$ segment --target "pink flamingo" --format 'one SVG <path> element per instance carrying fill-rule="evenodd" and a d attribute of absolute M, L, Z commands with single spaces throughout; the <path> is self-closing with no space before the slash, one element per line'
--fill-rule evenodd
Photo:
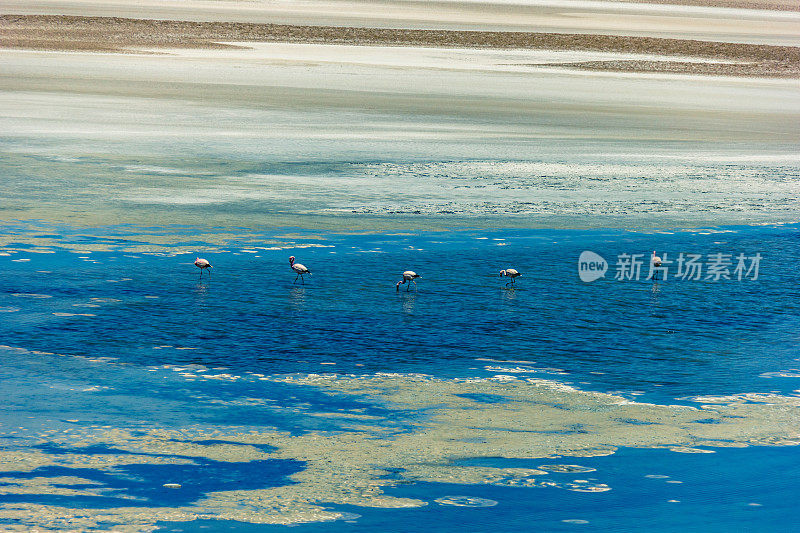
<path fill-rule="evenodd" d="M 289 259 L 289 263 L 291 268 L 297 275 L 293 283 L 297 283 L 296 282 L 299 276 L 300 279 L 304 285 L 304 274 L 311 274 L 310 270 L 303 265 L 299 263 L 295 263 L 295 257 L 291 256 Z"/>
<path fill-rule="evenodd" d="M 409 281 L 413 282 L 416 292 L 417 288 L 417 284 L 415 280 L 422 277 L 413 271 L 408 271 L 404 271 L 402 275 L 402 279 L 396 284 L 396 291 L 400 292 L 399 291 L 399 286 L 408 282 Z M 410 289 L 410 283 L 407 288 L 407 293 Z"/>
<path fill-rule="evenodd" d="M 654 267 L 661 267 L 662 263 L 662 258 L 656 255 L 656 251 L 653 251 L 653 253 L 651 257 L 651 269 Z M 658 271 L 656 271 L 655 273 L 654 271 L 652 278 L 653 280 L 657 280 L 659 279 L 658 275 Z"/>
<path fill-rule="evenodd" d="M 653 251 L 651 259 L 651 264 L 652 262 L 653 266 L 660 267 L 662 263 L 662 259 L 658 256 L 656 255 L 656 251 Z"/>
<path fill-rule="evenodd" d="M 200 278 L 202 279 L 203 270 L 213 268 L 209 261 L 203 258 L 197 257 L 194 263 L 194 265 L 200 268 Z M 209 277 L 211 272 L 209 269 Z"/>
<path fill-rule="evenodd" d="M 514 269 L 506 269 L 500 271 L 500 276 L 506 276 L 511 278 L 511 281 L 507 282 L 506 285 L 507 287 L 510 283 L 511 284 L 515 283 L 515 278 L 521 276 L 522 274 L 516 270 Z"/>

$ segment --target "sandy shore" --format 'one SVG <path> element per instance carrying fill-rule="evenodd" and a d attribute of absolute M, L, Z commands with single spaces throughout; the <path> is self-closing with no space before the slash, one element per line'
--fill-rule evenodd
<path fill-rule="evenodd" d="M 665 1 L 564 0 L 305 0 L 301 2 L 266 0 L 182 0 L 178 3 L 156 0 L 5 0 L 0 8 L 0 14 L 37 15 L 60 15 L 210 22 L 232 22 L 310 26 L 471 31 L 530 32 L 635 36 L 789 46 L 800 46 L 800 16 L 796 0 L 669 0 Z"/>
<path fill-rule="evenodd" d="M 272 42 L 390 46 L 415 46 L 484 49 L 517 49 L 607 52 L 700 58 L 717 62 L 619 60 L 570 63 L 570 68 L 617 71 L 687 73 L 692 74 L 800 78 L 800 48 L 796 47 L 714 42 L 693 40 L 609 35 L 399 29 L 263 24 L 147 20 L 100 17 L 2 15 L 0 19 L 0 48 L 62 51 L 133 52 L 171 48 L 223 48 L 234 46 L 224 42 Z"/>
<path fill-rule="evenodd" d="M 794 0 L 623 0 L 629 2 L 674 5 L 702 6 L 721 7 L 745 9 L 758 9 L 788 11 L 800 11 L 800 4 Z"/>

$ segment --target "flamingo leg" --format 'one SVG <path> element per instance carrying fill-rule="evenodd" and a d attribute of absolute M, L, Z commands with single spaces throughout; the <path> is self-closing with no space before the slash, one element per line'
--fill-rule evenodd
<path fill-rule="evenodd" d="M 300 275 L 298 273 L 294 281 L 293 280 L 293 284 L 296 283 L 296 282 Z"/>
<path fill-rule="evenodd" d="M 304 276 L 302 273 L 300 276 L 302 284 L 303 286 L 304 284 Z"/>

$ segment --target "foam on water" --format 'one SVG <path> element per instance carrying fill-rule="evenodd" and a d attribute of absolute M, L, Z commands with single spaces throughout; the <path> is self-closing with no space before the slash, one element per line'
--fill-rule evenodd
<path fill-rule="evenodd" d="M 800 371 L 795 369 L 790 369 L 792 370 L 787 370 L 771 372 L 765 372 L 761 374 L 760 373 L 760 377 L 767 378 L 800 378 Z"/>
<path fill-rule="evenodd" d="M 672 447 L 674 448 L 669 448 L 671 452 L 682 453 L 703 454 L 712 453 L 716 453 L 712 450 L 702 449 L 698 448 L 686 447 Z"/>
<path fill-rule="evenodd" d="M 463 507 L 491 507 L 497 505 L 498 501 L 483 498 L 464 496 L 444 496 L 433 500 L 440 505 L 447 505 Z"/>
<path fill-rule="evenodd" d="M 550 465 L 540 465 L 539 469 L 549 472 L 558 473 L 584 473 L 596 471 L 596 469 L 594 468 L 577 465 L 564 465 L 552 464 Z"/>

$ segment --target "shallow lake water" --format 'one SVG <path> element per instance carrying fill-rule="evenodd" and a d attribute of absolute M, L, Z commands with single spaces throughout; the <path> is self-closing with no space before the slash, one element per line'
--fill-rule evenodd
<path fill-rule="evenodd" d="M 443 68 L 453 56 L 420 65 L 397 51 L 382 64 L 311 62 L 290 58 L 83 54 L 17 52 L 4 53 L 0 85 L 0 261 L 0 527 L 15 530 L 274 531 L 289 525 L 301 531 L 517 531 L 535 528 L 550 531 L 792 531 L 799 398 L 798 302 L 798 95 L 793 81 L 507 70 L 489 61 L 479 69 Z M 649 256 L 655 249 L 669 269 L 659 280 L 648 279 Z M 589 281 L 578 260 L 585 251 L 605 276 Z M 297 281 L 287 259 L 293 255 L 313 273 Z M 422 275 L 415 285 L 395 285 L 408 268 Z M 512 284 L 498 273 L 509 267 L 523 272 Z M 199 255 L 214 266 L 201 274 L 192 263 Z M 703 270 L 681 278 L 692 256 Z"/>
<path fill-rule="evenodd" d="M 797 261 L 798 227 L 791 225 L 725 227 L 678 231 L 472 230 L 394 235 L 312 234 L 304 230 L 208 246 L 213 270 L 200 276 L 185 245 L 161 245 L 159 251 L 131 251 L 144 238 L 114 227 L 116 242 L 67 231 L 46 236 L 63 246 L 5 246 L 0 262 L 5 281 L 0 299 L 4 392 L 4 460 L 16 466 L 5 471 L 2 522 L 65 528 L 65 512 L 82 527 L 102 529 L 112 523 L 161 523 L 165 531 L 268 530 L 268 523 L 338 522 L 303 526 L 312 530 L 434 529 L 449 531 L 465 520 L 506 532 L 522 527 L 521 509 L 551 531 L 586 526 L 596 530 L 723 530 L 744 522 L 765 530 L 781 530 L 788 515 L 785 474 L 795 468 L 798 369 L 796 285 L 787 281 L 787 265 Z M 660 281 L 647 280 L 646 264 L 637 279 L 615 279 L 622 254 L 648 255 L 655 247 L 665 260 L 688 254 L 731 254 L 727 279 L 675 279 L 677 265 Z M 589 249 L 608 261 L 606 276 L 589 283 L 579 278 L 578 256 Z M 737 255 L 763 255 L 757 272 L 735 272 Z M 313 271 L 302 283 L 288 267 L 290 253 Z M 421 274 L 417 287 L 394 286 L 408 267 Z M 511 265 L 524 273 L 511 285 L 497 273 Z M 46 518 L 20 519 L 21 509 L 47 509 Z M 755 472 L 783 471 L 767 489 Z M 100 241 L 106 250 L 80 250 L 81 244 Z M 724 507 L 724 517 L 710 521 L 703 517 Z M 197 230 L 170 228 L 189 239 Z"/>

